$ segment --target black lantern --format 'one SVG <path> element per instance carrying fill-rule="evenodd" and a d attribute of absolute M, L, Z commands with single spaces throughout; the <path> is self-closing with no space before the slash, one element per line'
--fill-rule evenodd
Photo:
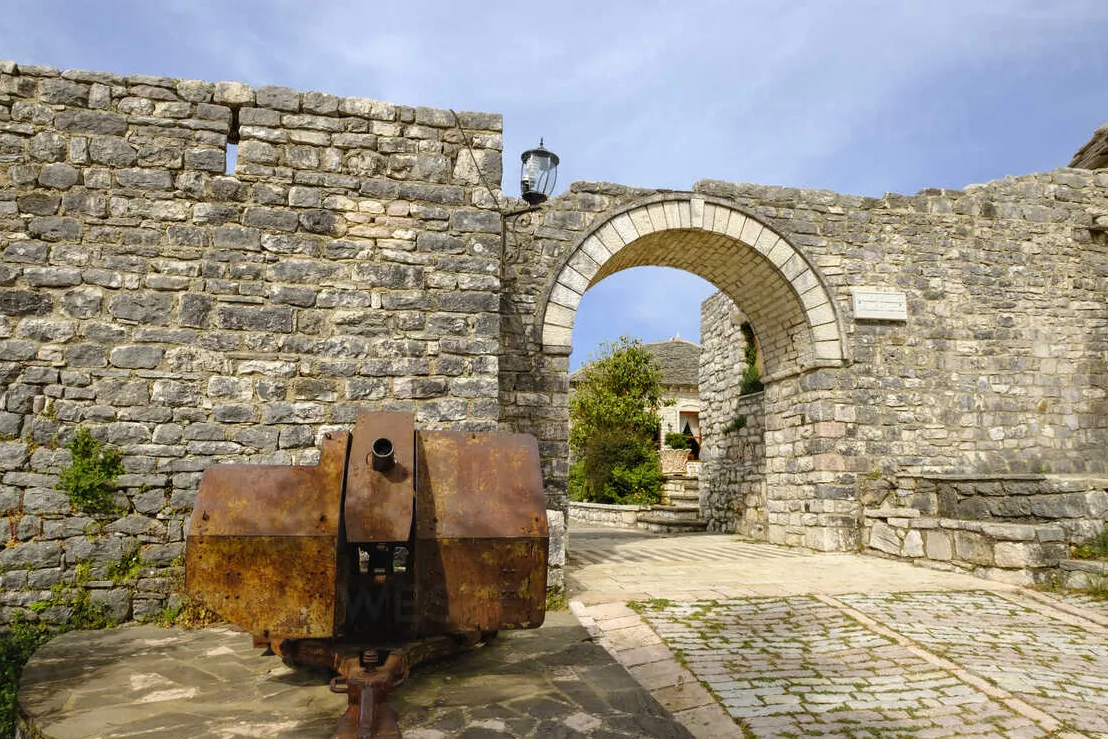
<path fill-rule="evenodd" d="M 555 187 L 559 157 L 555 154 L 544 148 L 542 138 L 538 148 L 526 151 L 521 156 L 522 163 L 521 170 L 521 194 L 523 199 L 532 206 L 545 202 Z"/>

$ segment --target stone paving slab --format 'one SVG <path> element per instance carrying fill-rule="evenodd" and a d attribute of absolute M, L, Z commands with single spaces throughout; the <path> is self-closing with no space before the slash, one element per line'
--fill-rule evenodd
<path fill-rule="evenodd" d="M 190 631 L 133 625 L 105 631 L 75 632 L 58 637 L 40 648 L 27 666 L 21 683 L 20 702 L 38 736 L 57 739 L 156 737 L 236 739 L 240 737 L 330 739 L 346 705 L 346 696 L 329 693 L 326 675 L 287 668 L 275 657 L 262 657 L 247 634 L 228 627 Z M 569 612 L 550 612 L 542 629 L 503 633 L 489 644 L 441 663 L 420 666 L 393 695 L 392 704 L 399 712 L 405 739 L 498 739 L 504 737 L 548 737 L 612 739 L 655 737 L 690 739 L 690 733 L 593 640 Z"/>
<path fill-rule="evenodd" d="M 322 675 L 288 669 L 275 657 L 262 657 L 247 634 L 227 626 L 192 631 L 133 625 L 102 631 L 73 632 L 57 637 L 38 649 L 25 669 L 20 684 L 19 705 L 29 716 L 32 728 L 48 739 L 115 739 L 169 736 L 181 739 L 234 739 L 238 737 L 272 737 L 276 739 L 330 737 L 346 705 L 346 696 L 331 694 Z"/>
<path fill-rule="evenodd" d="M 1061 614 L 1034 607 L 1033 601 L 1020 602 L 987 592 L 931 594 L 898 594 L 894 596 L 843 596 L 841 601 L 892 628 L 925 649 L 949 659 L 1079 731 L 1108 735 L 1108 629 Z"/>
<path fill-rule="evenodd" d="M 982 580 L 967 574 L 934 570 L 899 561 L 842 553 L 822 553 L 743 541 L 732 535 L 651 536 L 616 530 L 587 529 L 571 532 L 567 584 L 570 596 L 586 605 L 670 597 L 697 600 L 765 595 L 785 595 L 814 592 L 830 594 L 855 592 L 866 589 L 878 591 L 980 589 Z M 1015 586 L 991 582 L 989 588 L 1013 590 Z"/>
<path fill-rule="evenodd" d="M 569 575 L 579 597 L 570 605 L 586 627 L 667 708 L 697 737 L 1050 737 L 1057 739 L 1108 737 L 1108 603 L 1075 594 L 1038 593 L 975 578 L 861 556 L 796 553 L 787 558 L 730 559 L 717 551 L 730 546 L 720 538 L 705 542 L 723 562 L 714 566 L 701 558 L 699 538 L 669 539 L 670 555 L 659 555 L 660 540 L 595 538 Z M 620 564 L 604 564 L 604 546 L 618 551 Z M 625 601 L 638 596 L 641 618 Z M 769 572 L 778 572 L 778 582 L 769 582 Z M 744 542 L 734 548 L 764 547 Z"/>
<path fill-rule="evenodd" d="M 680 719 L 690 718 L 689 707 L 713 716 L 715 722 L 707 732 L 686 724 L 695 736 L 809 737 L 1108 737 L 1108 631 L 1088 620 L 1049 608 L 1040 599 L 978 591 L 773 597 L 681 602 L 662 599 L 638 605 L 654 636 L 635 648 L 629 635 L 642 628 L 609 604 L 590 608 L 579 603 L 574 606 L 599 639 L 655 697 Z M 709 699 L 677 700 L 671 689 L 680 685 L 682 695 L 696 695 L 689 682 L 702 686 Z M 652 660 L 629 665 L 636 650 L 653 649 Z M 731 724 L 724 724 L 714 708 L 723 709 Z"/>

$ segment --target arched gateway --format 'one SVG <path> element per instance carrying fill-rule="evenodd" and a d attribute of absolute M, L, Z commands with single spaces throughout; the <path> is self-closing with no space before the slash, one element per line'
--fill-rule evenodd
<path fill-rule="evenodd" d="M 743 480 L 716 487 L 707 517 L 714 528 L 743 531 L 772 541 L 804 545 L 820 549 L 842 549 L 856 546 L 859 511 L 855 490 L 840 479 L 843 472 L 841 427 L 820 422 L 836 413 L 828 408 L 846 401 L 838 394 L 808 386 L 812 373 L 838 371 L 849 360 L 841 313 L 821 269 L 777 228 L 731 201 L 699 193 L 667 192 L 628 198 L 594 214 L 572 210 L 612 201 L 571 194 L 566 202 L 556 198 L 533 233 L 512 235 L 524 242 L 521 270 L 507 276 L 505 287 L 512 300 L 526 294 L 529 280 L 535 301 L 518 305 L 519 321 L 533 321 L 522 363 L 529 373 L 513 373 L 510 340 L 502 348 L 509 372 L 502 371 L 504 422 L 511 424 L 513 408 L 525 419 L 518 426 L 538 434 L 544 451 L 550 507 L 564 508 L 568 450 L 568 359 L 577 307 L 584 292 L 609 275 L 638 266 L 667 266 L 691 272 L 711 282 L 739 306 L 757 334 L 764 364 L 765 394 L 737 402 L 739 371 L 731 373 L 734 384 L 717 410 L 715 428 L 706 432 L 720 437 L 720 413 L 750 416 L 750 426 L 743 434 L 749 458 L 709 467 L 732 475 L 737 466 L 743 468 Z M 580 225 L 579 232 L 553 240 L 550 223 Z M 535 399 L 536 393 L 512 392 L 528 388 L 544 391 L 546 400 Z M 533 278 L 544 273 L 541 285 Z M 798 467 L 797 455 L 806 457 Z"/>
<path fill-rule="evenodd" d="M 708 280 L 740 305 L 759 335 L 768 380 L 817 366 L 836 367 L 847 359 L 838 312 L 817 267 L 769 225 L 723 201 L 691 193 L 667 193 L 631 203 L 598 220 L 564 257 L 545 293 L 537 318 L 544 351 L 558 352 L 568 349 L 577 308 L 583 293 L 604 278 L 622 270 L 640 266 L 664 266 L 685 270 Z"/>

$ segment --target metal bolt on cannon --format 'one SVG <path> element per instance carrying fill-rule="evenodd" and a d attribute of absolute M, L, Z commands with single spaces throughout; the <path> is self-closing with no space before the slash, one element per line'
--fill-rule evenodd
<path fill-rule="evenodd" d="M 352 432 L 326 433 L 317 466 L 216 465 L 204 472 L 187 542 L 186 580 L 188 593 L 222 616 L 253 634 L 256 646 L 270 648 L 288 664 L 332 669 L 331 690 L 348 694 L 348 707 L 334 735 L 336 739 L 400 738 L 397 716 L 387 702 L 389 693 L 422 661 L 456 654 L 503 629 L 536 628 L 544 621 L 547 556 L 549 539 L 537 443 L 531 435 L 417 430 L 411 413 L 378 412 L 359 415 Z"/>

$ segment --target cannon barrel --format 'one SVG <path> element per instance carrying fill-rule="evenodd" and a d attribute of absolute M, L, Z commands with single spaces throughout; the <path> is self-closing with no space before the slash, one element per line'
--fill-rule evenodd
<path fill-rule="evenodd" d="M 394 444 L 387 438 L 381 437 L 374 441 L 371 450 L 373 457 L 372 465 L 374 470 L 381 472 L 387 472 L 395 466 Z"/>

